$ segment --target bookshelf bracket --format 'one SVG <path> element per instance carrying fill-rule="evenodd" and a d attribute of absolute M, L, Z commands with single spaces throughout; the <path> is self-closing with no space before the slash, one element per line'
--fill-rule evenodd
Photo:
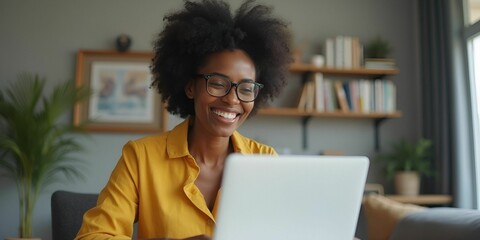
<path fill-rule="evenodd" d="M 306 116 L 302 118 L 302 146 L 305 151 L 308 147 L 308 138 L 307 133 L 308 133 L 307 129 L 307 125 L 309 121 L 311 118 L 311 116 Z"/>
<path fill-rule="evenodd" d="M 372 78 L 373 80 L 378 79 L 382 79 L 386 77 L 388 75 L 384 74 L 379 74 L 377 75 L 376 75 Z"/>
<path fill-rule="evenodd" d="M 304 84 L 311 80 L 310 77 L 313 73 L 312 71 L 307 71 L 303 73 L 301 77 L 302 84 Z"/>

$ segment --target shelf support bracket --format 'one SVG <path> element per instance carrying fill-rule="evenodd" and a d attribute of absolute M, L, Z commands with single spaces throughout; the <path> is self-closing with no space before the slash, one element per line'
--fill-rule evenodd
<path fill-rule="evenodd" d="M 374 124 L 374 140 L 375 150 L 378 152 L 380 149 L 380 137 L 379 128 L 381 124 L 386 118 L 378 118 L 380 119 L 375 119 Z"/>
<path fill-rule="evenodd" d="M 308 149 L 308 145 L 307 126 L 308 123 L 311 118 L 311 116 L 306 116 L 302 118 L 302 146 L 303 150 L 304 150 Z M 309 79 L 312 73 L 311 71 L 307 71 L 303 73 L 301 78 L 302 80 L 302 84 L 306 84 L 310 79 Z"/>
<path fill-rule="evenodd" d="M 312 72 L 311 71 L 307 71 L 303 73 L 301 79 L 302 80 L 302 84 L 306 84 L 309 80 L 310 82 L 310 77 L 312 74 Z"/>
<path fill-rule="evenodd" d="M 308 133 L 307 129 L 307 125 L 309 121 L 311 118 L 311 116 L 306 116 L 302 118 L 302 146 L 303 150 L 306 150 L 308 147 L 308 138 L 307 133 Z"/>

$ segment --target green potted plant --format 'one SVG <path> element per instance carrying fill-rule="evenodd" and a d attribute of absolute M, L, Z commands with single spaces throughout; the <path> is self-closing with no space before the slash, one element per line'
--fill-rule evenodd
<path fill-rule="evenodd" d="M 366 44 L 365 49 L 365 57 L 368 58 L 385 59 L 389 57 L 393 51 L 393 48 L 389 42 L 385 39 L 380 36 L 377 36 L 377 37 L 371 40 Z"/>
<path fill-rule="evenodd" d="M 420 180 L 422 176 L 430 176 L 432 173 L 430 161 L 431 153 L 432 141 L 427 139 L 422 138 L 414 143 L 410 143 L 405 140 L 400 140 L 399 142 L 393 143 L 391 151 L 381 155 L 377 158 L 386 162 L 385 169 L 386 176 L 389 180 L 394 179 L 395 189 L 398 194 L 405 195 L 418 195 L 420 188 Z"/>
<path fill-rule="evenodd" d="M 365 44 L 364 57 L 365 55 L 364 64 L 364 68 L 375 69 L 392 69 L 396 68 L 395 60 L 391 57 L 392 51 L 393 53 L 393 48 L 389 42 L 385 39 L 380 36 L 376 37 Z"/>
<path fill-rule="evenodd" d="M 70 179 L 82 176 L 78 166 L 78 161 L 69 154 L 81 150 L 81 146 L 71 132 L 77 128 L 70 123 L 65 123 L 58 121 L 62 116 L 73 109 L 75 103 L 85 98 L 90 94 L 83 88 L 76 88 L 73 81 L 69 81 L 54 87 L 48 96 L 44 96 L 45 79 L 29 73 L 18 74 L 18 79 L 10 85 L 9 89 L 0 90 L 0 144 L 0 173 L 13 179 L 16 183 L 19 195 L 20 219 L 20 238 L 32 238 L 32 216 L 38 196 L 46 186 L 52 183 L 61 181 L 61 174 Z"/>

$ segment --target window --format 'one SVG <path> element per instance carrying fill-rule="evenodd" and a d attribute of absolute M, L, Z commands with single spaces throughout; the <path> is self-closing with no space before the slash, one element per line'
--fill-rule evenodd
<path fill-rule="evenodd" d="M 464 0 L 465 30 L 465 42 L 467 47 L 468 55 L 470 81 L 472 101 L 472 113 L 474 129 L 473 137 L 474 139 L 475 165 L 476 169 L 475 170 L 477 182 L 476 187 L 477 185 L 477 207 L 480 206 L 480 182 L 478 182 L 480 179 L 480 21 L 480 0 Z"/>

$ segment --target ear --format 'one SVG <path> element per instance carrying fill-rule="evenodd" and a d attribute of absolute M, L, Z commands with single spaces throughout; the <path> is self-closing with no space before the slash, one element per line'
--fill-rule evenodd
<path fill-rule="evenodd" d="M 190 99 L 193 99 L 194 97 L 194 85 L 193 81 L 189 81 L 186 85 L 185 88 L 185 92 L 186 96 Z"/>

